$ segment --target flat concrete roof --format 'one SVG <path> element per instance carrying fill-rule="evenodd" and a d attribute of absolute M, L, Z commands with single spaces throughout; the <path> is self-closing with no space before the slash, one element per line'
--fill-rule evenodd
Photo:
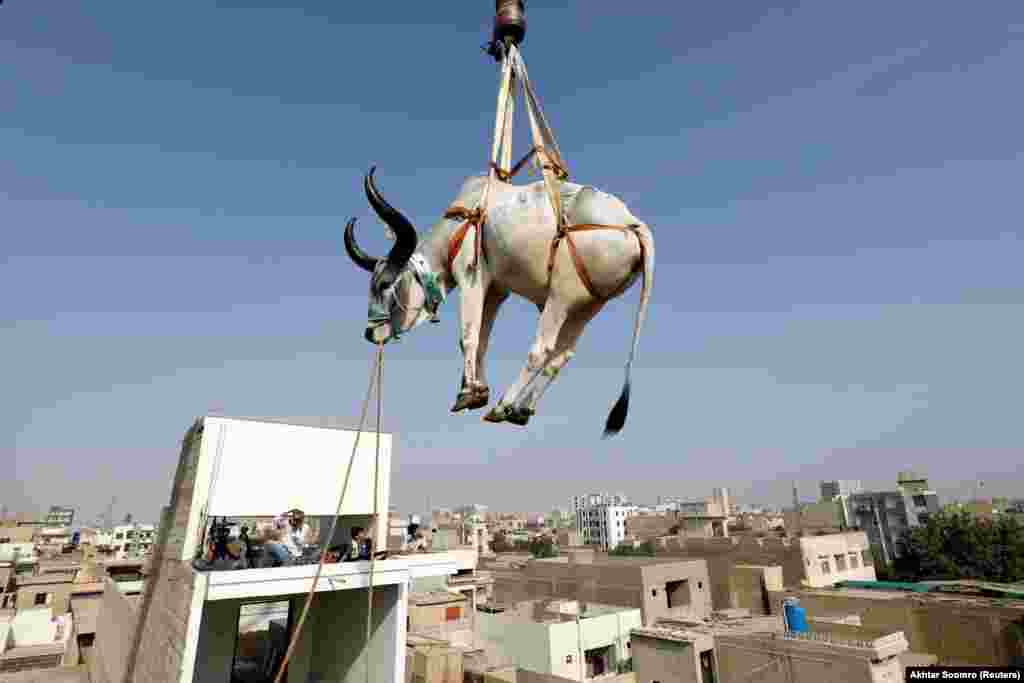
<path fill-rule="evenodd" d="M 277 424 L 354 432 L 358 431 L 358 420 L 331 416 L 264 417 L 237 416 L 210 414 L 203 417 Z M 372 426 L 368 424 L 363 427 L 363 434 L 374 433 Z M 391 424 L 391 431 L 380 432 L 384 434 L 392 434 L 395 426 Z"/>
<path fill-rule="evenodd" d="M 676 557 L 648 557 L 626 556 L 621 557 L 609 556 L 594 557 L 593 561 L 577 561 L 574 566 L 614 567 L 618 568 L 627 567 L 642 567 L 658 565 L 696 564 L 705 562 L 704 558 L 698 558 L 682 556 Z M 567 555 L 558 557 L 537 559 L 533 561 L 538 564 L 544 563 L 555 564 L 571 564 Z"/>
<path fill-rule="evenodd" d="M 782 633 L 785 629 L 781 616 L 757 616 L 727 619 L 693 620 L 659 620 L 652 626 L 632 629 L 633 634 L 647 637 L 680 642 L 689 642 L 700 636 L 715 635 L 737 635 Z"/>
<path fill-rule="evenodd" d="M 0 655 L 0 661 L 6 661 L 14 659 L 60 654 L 65 653 L 65 644 L 62 642 L 50 643 L 10 648 Z"/>
<path fill-rule="evenodd" d="M 452 593 L 444 591 L 428 591 L 424 592 L 415 592 L 410 594 L 409 599 L 410 603 L 419 606 L 423 606 L 454 603 L 461 603 L 467 600 L 466 596 L 461 593 Z"/>
<path fill-rule="evenodd" d="M 73 583 L 73 577 L 66 574 L 53 573 L 51 574 L 36 576 L 16 576 L 15 581 L 17 586 L 39 585 L 48 584 L 69 584 Z"/>
<path fill-rule="evenodd" d="M 780 592 L 796 595 L 801 595 L 831 597 L 849 597 L 883 601 L 899 600 L 903 599 L 923 604 L 930 603 L 943 603 L 951 605 L 985 607 L 994 607 L 1024 611 L 1024 600 L 1011 598 L 993 598 L 968 594 L 944 593 L 920 593 L 896 591 L 846 588 L 788 589 Z"/>
<path fill-rule="evenodd" d="M 61 667 L 4 674 L 4 683 L 91 683 L 86 666 L 77 667 Z"/>

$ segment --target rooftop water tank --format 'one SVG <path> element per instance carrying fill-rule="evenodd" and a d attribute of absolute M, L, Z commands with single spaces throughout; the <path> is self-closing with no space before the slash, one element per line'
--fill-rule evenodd
<path fill-rule="evenodd" d="M 799 600 L 795 598 L 787 598 L 784 602 L 784 615 L 787 632 L 793 632 L 804 633 L 809 631 L 806 619 L 806 612 L 799 604 Z"/>

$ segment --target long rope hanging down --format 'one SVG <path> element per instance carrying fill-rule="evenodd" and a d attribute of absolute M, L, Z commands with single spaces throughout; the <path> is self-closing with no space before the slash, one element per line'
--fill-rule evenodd
<path fill-rule="evenodd" d="M 379 346 L 376 381 L 377 391 L 376 442 L 375 451 L 374 478 L 374 506 L 372 530 L 375 537 L 380 538 L 379 497 L 379 470 L 382 412 L 382 382 L 383 360 L 383 342 Z M 367 593 L 368 597 L 366 627 L 366 636 L 363 649 L 365 657 L 366 671 L 366 683 L 370 683 L 370 646 L 372 631 L 372 621 L 374 586 L 374 572 L 377 550 L 375 539 L 371 539 L 370 567 Z"/>
<path fill-rule="evenodd" d="M 331 528 L 326 538 L 333 539 L 344 501 L 373 391 L 376 384 L 378 400 L 377 430 L 376 437 L 377 441 L 374 478 L 376 488 L 378 477 L 380 444 L 382 376 L 383 368 L 383 343 L 379 343 L 374 365 L 371 372 L 367 393 L 363 402 L 359 424 Z M 301 614 L 280 667 L 274 679 L 274 683 L 281 683 L 283 677 L 307 617 L 316 588 L 318 584 L 330 545 L 326 543 L 322 551 L 316 573 Z M 372 610 L 373 547 L 371 544 L 371 568 L 370 583 L 368 587 L 370 606 Z M 374 505 L 375 527 L 377 522 L 378 508 L 378 492 L 375 488 L 374 495 L 375 501 Z M 367 614 L 367 641 L 364 650 L 368 650 L 371 619 L 372 614 Z M 367 659 L 367 680 L 369 683 L 369 659 Z"/>

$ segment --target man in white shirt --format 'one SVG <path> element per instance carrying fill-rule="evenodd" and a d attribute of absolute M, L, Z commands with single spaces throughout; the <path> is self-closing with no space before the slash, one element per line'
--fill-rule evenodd
<path fill-rule="evenodd" d="M 302 556 L 305 546 L 313 544 L 313 535 L 310 525 L 305 522 L 305 516 L 302 510 L 295 508 L 275 519 L 271 528 L 265 529 L 263 535 L 266 540 L 264 546 L 268 554 L 273 558 L 275 567 L 293 563 L 296 559 Z"/>

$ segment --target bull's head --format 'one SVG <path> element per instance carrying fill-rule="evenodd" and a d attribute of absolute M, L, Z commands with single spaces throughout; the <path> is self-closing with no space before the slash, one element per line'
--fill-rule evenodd
<path fill-rule="evenodd" d="M 375 344 L 399 339 L 400 334 L 407 332 L 427 320 L 436 321 L 437 308 L 444 298 L 444 294 L 423 257 L 415 252 L 418 238 L 415 228 L 405 217 L 382 198 L 375 184 L 373 176 L 374 168 L 364 178 L 364 188 L 369 203 L 379 217 L 395 233 L 395 243 L 386 258 L 376 258 L 368 255 L 357 245 L 354 234 L 355 218 L 351 219 L 345 228 L 344 239 L 346 251 L 355 264 L 371 273 L 368 320 L 364 338 Z"/>

